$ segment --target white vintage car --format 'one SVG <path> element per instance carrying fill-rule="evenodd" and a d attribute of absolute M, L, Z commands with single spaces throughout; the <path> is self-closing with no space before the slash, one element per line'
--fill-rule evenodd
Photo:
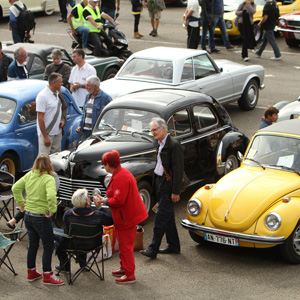
<path fill-rule="evenodd" d="M 114 98 L 133 92 L 147 89 L 158 88 L 174 88 L 190 90 L 205 93 L 213 97 L 223 104 L 237 101 L 240 108 L 244 110 L 251 110 L 256 106 L 259 96 L 259 89 L 264 89 L 264 67 L 257 65 L 251 65 L 247 66 L 224 59 L 215 60 L 205 51 L 180 48 L 156 47 L 137 52 L 130 56 L 114 78 L 101 83 L 101 89 Z"/>

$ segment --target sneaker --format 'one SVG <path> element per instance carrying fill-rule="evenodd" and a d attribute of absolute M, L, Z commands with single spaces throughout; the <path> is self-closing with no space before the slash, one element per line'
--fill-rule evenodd
<path fill-rule="evenodd" d="M 228 48 L 225 49 L 229 50 L 237 48 L 237 45 L 232 45 Z"/>
<path fill-rule="evenodd" d="M 123 284 L 135 283 L 136 281 L 136 280 L 135 276 L 130 276 L 128 277 L 125 275 L 120 278 L 116 278 L 115 281 L 116 283 Z"/>
<path fill-rule="evenodd" d="M 245 62 L 250 60 L 248 57 L 244 57 L 243 59 Z"/>
<path fill-rule="evenodd" d="M 158 35 L 157 30 L 155 28 L 152 35 L 153 37 L 157 37 Z"/>
<path fill-rule="evenodd" d="M 255 51 L 257 50 L 252 50 L 252 51 L 255 55 L 256 57 L 260 58 L 262 56 L 260 55 Z"/>
<path fill-rule="evenodd" d="M 64 285 L 64 281 L 63 281 L 59 279 L 54 275 L 53 276 L 53 272 L 49 272 L 51 273 L 43 273 L 43 284 L 48 285 Z"/>
<path fill-rule="evenodd" d="M 151 37 L 153 35 L 154 31 L 154 29 L 152 29 L 152 30 L 149 34 Z"/>
<path fill-rule="evenodd" d="M 272 57 L 269 59 L 273 60 L 276 60 L 277 61 L 282 59 L 282 56 L 278 57 Z"/>
<path fill-rule="evenodd" d="M 215 49 L 211 49 L 211 53 L 217 53 L 221 51 L 220 49 L 214 48 Z"/>
<path fill-rule="evenodd" d="M 120 269 L 118 270 L 112 271 L 112 275 L 116 277 L 121 277 L 125 275 L 125 270 Z"/>
<path fill-rule="evenodd" d="M 85 53 L 87 55 L 91 55 L 92 54 L 92 50 L 91 52 L 88 48 L 82 48 L 82 49 Z"/>
<path fill-rule="evenodd" d="M 30 270 L 31 269 L 27 269 L 28 274 L 27 278 L 29 282 L 30 281 L 31 282 L 36 280 L 42 278 L 42 273 L 37 272 L 36 269 Z"/>
<path fill-rule="evenodd" d="M 55 265 L 55 270 L 59 272 L 63 272 L 70 273 L 70 270 L 66 268 L 66 269 L 65 271 L 61 265 Z"/>

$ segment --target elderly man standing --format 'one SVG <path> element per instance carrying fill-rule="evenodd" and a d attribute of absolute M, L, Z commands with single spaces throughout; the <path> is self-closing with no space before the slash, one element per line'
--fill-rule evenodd
<path fill-rule="evenodd" d="M 28 72 L 26 66 L 27 53 L 25 49 L 20 47 L 14 51 L 14 56 L 15 58 L 9 66 L 7 72 L 7 74 L 8 80 L 21 79 L 25 79 L 29 77 Z"/>
<path fill-rule="evenodd" d="M 95 123 L 98 117 L 102 110 L 112 99 L 110 96 L 100 89 L 100 79 L 96 76 L 91 76 L 87 78 L 86 86 L 88 93 L 86 97 L 85 103 L 84 105 L 82 118 L 79 127 L 77 127 L 76 132 L 80 134 L 83 132 L 83 141 L 90 136 Z"/>
<path fill-rule="evenodd" d="M 46 66 L 46 67 L 43 78 L 44 80 L 48 80 L 49 75 L 54 72 L 58 73 L 62 75 L 63 82 L 63 86 L 67 87 L 71 71 L 71 70 L 70 66 L 62 62 L 62 54 L 61 50 L 57 49 L 53 49 L 51 54 L 53 61 L 54 62 L 50 64 Z"/>
<path fill-rule="evenodd" d="M 150 124 L 151 133 L 158 142 L 159 146 L 157 150 L 157 162 L 154 171 L 154 190 L 155 188 L 158 203 L 157 212 L 154 225 L 152 242 L 146 250 L 141 250 L 140 253 L 150 258 L 155 259 L 158 253 L 165 254 L 171 253 L 178 254 L 180 253 L 180 243 L 175 221 L 174 204 L 180 200 L 180 194 L 184 168 L 184 157 L 183 150 L 179 142 L 167 133 L 167 125 L 164 119 L 158 118 L 153 118 Z M 164 233 L 166 237 L 168 245 L 165 249 L 159 249 Z"/>
<path fill-rule="evenodd" d="M 6 55 L 2 52 L 2 44 L 0 41 L 0 82 L 7 81 L 7 70 L 12 61 L 12 58 Z"/>
<path fill-rule="evenodd" d="M 81 109 L 84 105 L 87 91 L 86 90 L 86 80 L 89 76 L 94 75 L 96 75 L 96 69 L 84 60 L 85 56 L 85 52 L 81 49 L 75 49 L 72 54 L 72 58 L 76 66 L 73 67 L 69 80 L 70 86 L 70 90 L 73 96 L 75 101 Z"/>
<path fill-rule="evenodd" d="M 37 123 L 37 130 L 39 146 L 39 154 L 44 153 L 49 154 L 61 151 L 62 129 L 66 123 L 67 107 L 63 98 L 60 92 L 63 81 L 62 79 L 62 75 L 57 73 L 51 73 L 48 79 L 49 85 L 39 92 L 36 99 Z"/>

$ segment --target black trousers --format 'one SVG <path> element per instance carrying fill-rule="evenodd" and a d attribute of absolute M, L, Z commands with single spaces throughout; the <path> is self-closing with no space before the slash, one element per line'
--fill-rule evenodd
<path fill-rule="evenodd" d="M 101 33 L 91 32 L 89 34 L 88 40 L 94 47 L 93 55 L 98 56 L 109 56 L 109 52 L 107 51 L 110 51 L 112 47 L 112 41 L 104 31 L 99 32 Z M 103 41 L 107 48 L 108 49 L 103 48 L 102 45 L 101 38 L 99 37 L 103 37 L 104 40 Z"/>
<path fill-rule="evenodd" d="M 59 6 L 62 19 L 67 19 L 67 0 L 59 0 Z"/>
<path fill-rule="evenodd" d="M 187 42 L 187 48 L 193 49 L 197 49 L 200 41 L 200 30 L 199 26 L 195 27 L 187 26 L 187 31 L 188 35 Z"/>
<path fill-rule="evenodd" d="M 140 14 L 135 14 L 134 17 L 134 32 L 138 32 L 138 28 L 140 19 Z"/>
<path fill-rule="evenodd" d="M 157 253 L 159 249 L 164 234 L 166 234 L 167 243 L 169 248 L 173 249 L 180 250 L 180 243 L 175 221 L 174 204 L 171 199 L 171 192 L 157 192 L 157 197 L 159 205 L 158 206 L 154 225 L 152 242 L 148 248 L 154 252 Z M 155 186 L 156 190 L 159 185 L 160 180 L 161 179 L 157 178 Z"/>

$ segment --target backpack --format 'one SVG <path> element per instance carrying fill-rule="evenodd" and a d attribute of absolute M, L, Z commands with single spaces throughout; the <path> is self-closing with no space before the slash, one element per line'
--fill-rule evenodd
<path fill-rule="evenodd" d="M 29 33 L 33 28 L 33 32 L 34 31 L 36 23 L 35 24 L 34 15 L 31 10 L 27 10 L 27 8 L 25 4 L 22 5 L 24 5 L 24 9 L 15 4 L 14 5 L 20 12 L 19 16 L 18 17 L 18 21 L 17 25 L 19 32 L 24 32 Z"/>

